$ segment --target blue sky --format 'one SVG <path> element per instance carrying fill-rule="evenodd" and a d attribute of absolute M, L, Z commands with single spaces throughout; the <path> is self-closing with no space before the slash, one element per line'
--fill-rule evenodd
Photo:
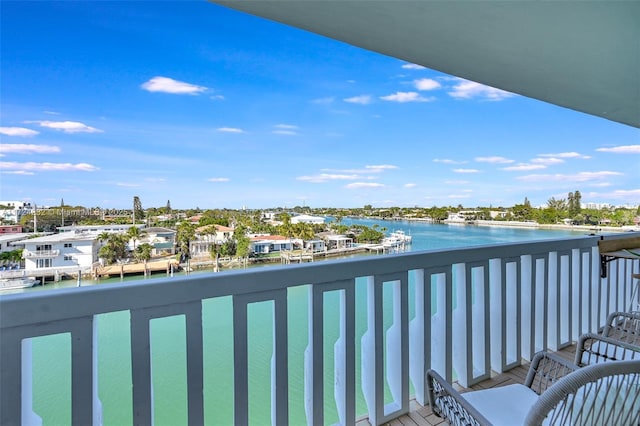
<path fill-rule="evenodd" d="M 162 207 L 169 199 L 173 208 L 260 208 L 302 205 L 324 207 L 465 205 L 510 206 L 527 198 L 536 206 L 579 189 L 583 202 L 640 205 L 640 130 L 501 91 L 201 1 L 177 2 L 1 2 L 0 141 L 1 200 L 33 201 L 39 205 L 58 205 L 63 197 L 66 204 L 126 209 L 137 194 L 145 207 Z"/>

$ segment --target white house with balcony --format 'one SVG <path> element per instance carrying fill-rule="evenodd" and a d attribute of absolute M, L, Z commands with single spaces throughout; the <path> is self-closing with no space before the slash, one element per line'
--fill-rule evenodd
<path fill-rule="evenodd" d="M 97 240 L 96 235 L 92 233 L 80 232 L 66 232 L 29 239 L 24 241 L 23 258 L 27 272 L 33 272 L 59 269 L 61 272 L 65 270 L 77 272 L 78 269 L 85 270 L 90 269 L 93 263 L 97 261 L 100 244 Z"/>
<path fill-rule="evenodd" d="M 189 248 L 192 258 L 205 257 L 210 257 L 210 250 L 213 245 L 221 245 L 233 237 L 234 232 L 233 228 L 215 224 L 200 227 L 196 229 L 196 238 L 189 243 Z"/>

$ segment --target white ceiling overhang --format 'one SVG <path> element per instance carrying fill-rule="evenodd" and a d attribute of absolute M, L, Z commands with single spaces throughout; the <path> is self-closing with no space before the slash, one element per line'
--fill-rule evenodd
<path fill-rule="evenodd" d="M 377 0 L 211 0 L 215 3 L 313 32 L 363 48 L 497 88 L 636 127 L 640 127 L 640 1 L 545 1 L 513 0 L 507 1 Z"/>

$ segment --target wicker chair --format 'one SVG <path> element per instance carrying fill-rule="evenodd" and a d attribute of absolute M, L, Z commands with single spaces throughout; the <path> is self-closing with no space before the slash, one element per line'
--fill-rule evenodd
<path fill-rule="evenodd" d="M 635 360 L 600 363 L 581 368 L 555 355 L 542 352 L 534 356 L 524 385 L 511 385 L 460 394 L 438 374 L 430 369 L 427 373 L 427 384 L 429 400 L 434 414 L 445 418 L 453 425 L 492 425 L 591 424 L 635 425 L 640 424 L 640 360 Z"/>
<path fill-rule="evenodd" d="M 603 336 L 609 337 L 635 346 L 640 346 L 640 312 L 613 312 L 608 316 L 606 325 L 603 330 Z"/>
<path fill-rule="evenodd" d="M 623 341 L 614 339 L 610 337 L 606 337 L 589 333 L 581 336 L 576 347 L 575 364 L 579 366 L 589 365 L 603 362 L 636 359 L 640 360 L 640 347 Z"/>

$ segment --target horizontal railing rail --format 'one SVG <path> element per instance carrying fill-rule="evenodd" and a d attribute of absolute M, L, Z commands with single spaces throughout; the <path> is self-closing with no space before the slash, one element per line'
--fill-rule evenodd
<path fill-rule="evenodd" d="M 232 297 L 233 337 L 233 414 L 236 425 L 249 423 L 249 354 L 248 311 L 251 303 L 272 302 L 273 360 L 271 364 L 271 423 L 279 425 L 289 423 L 289 317 L 291 308 L 287 291 L 305 285 L 308 289 L 308 341 L 304 356 L 304 404 L 308 424 L 325 424 L 327 374 L 333 377 L 333 405 L 340 424 L 354 424 L 357 416 L 366 414 L 373 425 L 383 423 L 408 412 L 412 384 L 417 402 L 426 404 L 424 373 L 432 367 L 450 381 L 456 379 L 465 387 L 490 377 L 491 369 L 500 373 L 516 366 L 540 350 L 555 350 L 572 343 L 584 332 L 597 331 L 611 311 L 624 310 L 632 294 L 631 272 L 640 270 L 638 260 L 612 261 L 607 279 L 600 279 L 596 236 L 440 250 L 237 271 L 9 295 L 0 297 L 0 424 L 21 424 L 25 419 L 36 418 L 31 401 L 31 337 L 70 332 L 72 340 L 72 424 L 100 424 L 102 416 L 97 390 L 96 315 L 122 311 L 130 312 L 133 418 L 135 424 L 153 424 L 153 400 L 150 340 L 150 320 L 177 315 L 185 315 L 188 420 L 191 425 L 204 423 L 203 375 L 203 300 Z M 325 295 L 335 291 L 339 296 L 339 331 L 333 345 L 333 373 L 323 364 L 328 349 L 324 327 Z M 364 331 L 356 332 L 356 282 L 363 283 L 366 293 Z M 366 405 L 366 413 L 356 412 L 356 400 L 361 391 Z"/>
<path fill-rule="evenodd" d="M 35 258 L 54 257 L 58 256 L 60 254 L 60 250 L 56 249 L 51 249 L 53 250 L 42 250 L 30 251 L 24 250 L 23 253 L 23 257 L 28 258 Z"/>

